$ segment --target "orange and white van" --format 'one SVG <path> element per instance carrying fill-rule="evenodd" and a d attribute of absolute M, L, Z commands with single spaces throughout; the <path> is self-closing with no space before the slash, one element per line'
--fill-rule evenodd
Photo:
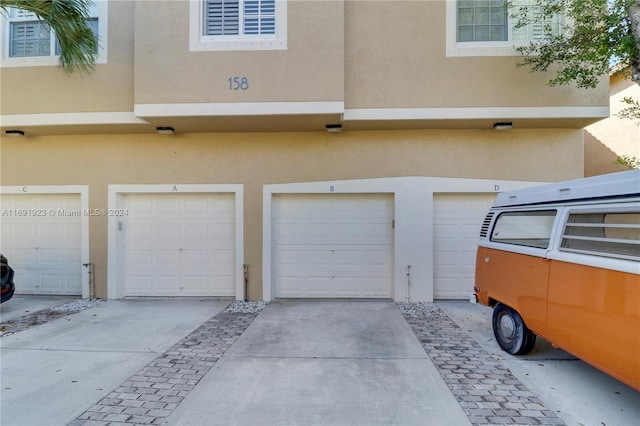
<path fill-rule="evenodd" d="M 515 355 L 528 353 L 533 348 L 537 335 L 634 388 L 640 391 L 640 171 L 635 170 L 546 185 L 500 194 L 483 222 L 477 254 L 475 296 L 480 303 L 493 307 L 493 331 L 498 344 L 506 351 Z"/>

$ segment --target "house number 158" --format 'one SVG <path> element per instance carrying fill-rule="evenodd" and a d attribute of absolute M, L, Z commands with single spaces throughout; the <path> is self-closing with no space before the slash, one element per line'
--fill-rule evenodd
<path fill-rule="evenodd" d="M 247 90 L 249 87 L 249 82 L 247 77 L 229 77 L 228 80 L 229 86 L 229 90 Z"/>

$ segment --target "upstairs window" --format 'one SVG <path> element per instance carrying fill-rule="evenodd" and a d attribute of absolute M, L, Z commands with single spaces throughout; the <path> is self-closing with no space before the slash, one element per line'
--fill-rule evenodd
<path fill-rule="evenodd" d="M 61 51 L 61 47 L 55 34 L 45 22 L 39 20 L 34 13 L 15 8 L 8 8 L 7 12 L 1 20 L 3 44 L 2 66 L 19 66 L 56 65 Z M 98 40 L 97 63 L 106 63 L 106 47 L 107 31 L 106 27 L 107 5 L 107 0 L 99 0 L 94 2 L 90 10 L 91 17 L 86 20 L 94 35 Z"/>
<path fill-rule="evenodd" d="M 24 57 L 60 55 L 61 49 L 58 39 L 46 23 L 38 20 L 35 14 L 29 13 L 20 10 L 21 14 L 26 18 L 23 20 L 14 20 L 10 21 L 9 38 L 9 57 Z M 87 23 L 92 30 L 95 37 L 98 37 L 98 18 L 87 19 Z"/>
<path fill-rule="evenodd" d="M 464 42 L 487 41 L 508 41 L 508 19 L 506 6 L 504 0 L 459 0 L 457 6 L 457 42 Z"/>
<path fill-rule="evenodd" d="M 519 56 L 514 47 L 529 44 L 529 42 L 542 40 L 550 35 L 556 35 L 561 32 L 564 24 L 564 18 L 559 13 L 549 20 L 543 20 L 539 9 L 534 0 L 447 0 L 446 16 L 447 20 L 447 56 Z M 526 14 L 529 24 L 521 27 L 517 26 L 517 20 L 512 17 L 517 7 Z"/>
<path fill-rule="evenodd" d="M 250 50 L 273 49 L 286 49 L 286 1 L 282 0 L 206 0 L 199 2 L 191 1 L 191 33 L 190 42 L 191 50 Z"/>
<path fill-rule="evenodd" d="M 276 32 L 276 27 L 275 0 L 246 0 L 242 2 L 239 0 L 207 0 L 205 3 L 205 10 L 204 35 L 209 36 L 240 35 L 274 35 Z"/>

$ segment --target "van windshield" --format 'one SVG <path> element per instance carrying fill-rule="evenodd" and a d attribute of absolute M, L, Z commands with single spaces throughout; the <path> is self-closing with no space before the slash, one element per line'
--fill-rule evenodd
<path fill-rule="evenodd" d="M 556 210 L 545 210 L 543 211 L 529 211 L 507 212 L 500 214 L 494 226 L 491 236 L 491 241 L 496 242 L 544 249 L 548 248 L 554 221 L 556 214 Z"/>

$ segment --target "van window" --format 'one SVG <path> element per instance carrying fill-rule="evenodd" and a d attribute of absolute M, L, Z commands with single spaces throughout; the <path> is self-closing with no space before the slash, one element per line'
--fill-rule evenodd
<path fill-rule="evenodd" d="M 570 214 L 564 230 L 560 250 L 589 254 L 595 254 L 624 259 L 640 260 L 640 213 L 606 213 L 578 213 Z"/>
<path fill-rule="evenodd" d="M 556 213 L 555 209 L 546 211 L 534 211 L 506 212 L 501 214 L 496 221 L 491 237 L 491 241 L 495 242 L 539 248 L 548 248 L 549 242 Z"/>

